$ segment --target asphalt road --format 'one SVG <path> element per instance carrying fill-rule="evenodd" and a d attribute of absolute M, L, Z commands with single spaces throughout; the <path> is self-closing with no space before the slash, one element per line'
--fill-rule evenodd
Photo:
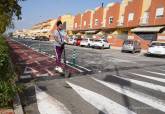
<path fill-rule="evenodd" d="M 74 49 L 76 49 L 78 58 L 77 59 L 77 64 L 82 67 L 92 71 L 90 74 L 80 75 L 67 79 L 42 80 L 26 84 L 25 99 L 25 112 L 29 114 L 164 114 L 165 112 L 165 58 L 161 57 L 147 57 L 142 53 L 131 54 L 129 53 L 122 53 L 118 50 L 108 49 L 103 50 L 72 46 L 66 46 L 67 58 L 68 61 L 71 61 L 72 54 Z M 44 42 L 21 40 L 16 40 L 40 51 L 48 53 L 50 56 L 54 55 L 53 43 L 48 42 Z"/>

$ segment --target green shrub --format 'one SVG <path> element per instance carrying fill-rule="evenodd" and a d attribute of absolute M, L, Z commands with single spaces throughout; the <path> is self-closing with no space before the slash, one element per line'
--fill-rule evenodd
<path fill-rule="evenodd" d="M 15 96 L 15 95 L 19 89 L 16 85 L 15 82 L 15 80 L 16 76 L 12 67 L 12 64 L 10 60 L 9 52 L 8 47 L 4 39 L 0 35 L 0 108 L 5 108 L 3 107 L 7 108 L 12 107 L 12 103 L 13 99 Z"/>

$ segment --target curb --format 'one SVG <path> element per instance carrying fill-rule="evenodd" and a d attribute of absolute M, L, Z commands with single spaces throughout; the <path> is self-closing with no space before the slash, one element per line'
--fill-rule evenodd
<path fill-rule="evenodd" d="M 21 106 L 20 98 L 18 94 L 16 94 L 16 97 L 15 97 L 13 105 L 14 109 L 14 113 L 17 114 L 24 114 L 22 104 Z"/>

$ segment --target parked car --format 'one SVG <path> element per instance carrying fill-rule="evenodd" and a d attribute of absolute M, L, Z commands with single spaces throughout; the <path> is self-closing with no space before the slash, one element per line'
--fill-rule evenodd
<path fill-rule="evenodd" d="M 48 40 L 50 39 L 45 36 L 37 36 L 36 35 L 35 40 L 46 41 L 50 41 Z"/>
<path fill-rule="evenodd" d="M 165 40 L 164 42 L 162 41 L 153 41 L 149 47 L 148 49 L 148 53 L 146 54 L 151 55 L 161 55 L 165 56 Z"/>
<path fill-rule="evenodd" d="M 76 41 L 75 42 L 75 38 L 68 38 L 68 40 L 67 44 L 72 45 L 74 45 Z"/>
<path fill-rule="evenodd" d="M 140 54 L 141 50 L 141 45 L 138 41 L 134 40 L 125 40 L 123 44 L 121 52 L 132 52 L 134 55 L 134 53 L 139 52 Z"/>
<path fill-rule="evenodd" d="M 96 39 L 98 40 L 93 40 L 92 44 L 91 42 L 91 47 L 96 48 L 102 48 L 102 49 L 106 48 L 110 48 L 110 43 L 108 43 L 108 41 L 104 39 Z"/>
<path fill-rule="evenodd" d="M 81 46 L 91 47 L 91 45 L 93 41 L 93 39 L 87 38 L 83 39 L 82 40 L 80 43 L 80 47 Z"/>
<path fill-rule="evenodd" d="M 25 38 L 34 40 L 35 38 L 36 37 L 28 36 Z"/>
<path fill-rule="evenodd" d="M 76 46 L 80 46 L 80 44 L 82 40 L 82 38 L 76 38 L 74 44 Z"/>

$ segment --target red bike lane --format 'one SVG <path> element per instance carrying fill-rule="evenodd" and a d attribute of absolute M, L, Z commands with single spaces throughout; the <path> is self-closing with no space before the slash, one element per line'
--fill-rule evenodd
<path fill-rule="evenodd" d="M 25 46 L 24 45 L 9 39 L 6 39 L 7 42 L 9 46 L 10 50 L 10 52 L 13 64 L 20 69 L 18 71 L 20 76 L 22 76 L 22 78 L 33 78 L 47 76 L 53 76 L 59 77 L 60 75 L 60 74 L 55 72 L 54 69 L 54 68 L 56 65 L 55 60 L 54 58 L 50 58 L 48 55 L 44 54 L 42 54 L 33 50 L 32 49 Z M 80 72 L 71 67 L 67 66 L 67 70 L 72 74 L 78 73 Z M 65 66 L 63 63 L 63 68 L 65 68 Z"/>

